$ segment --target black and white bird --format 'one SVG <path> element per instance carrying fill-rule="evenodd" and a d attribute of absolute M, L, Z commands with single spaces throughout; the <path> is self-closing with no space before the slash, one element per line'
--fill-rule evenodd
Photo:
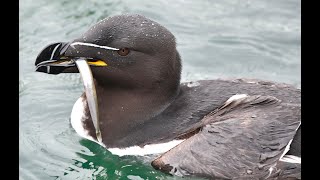
<path fill-rule="evenodd" d="M 177 49 L 174 35 L 158 23 L 140 15 L 119 15 L 101 20 L 80 37 L 70 42 L 61 42 L 50 44 L 40 52 L 35 62 L 36 71 L 50 74 L 69 73 L 80 73 L 84 83 L 85 91 L 75 103 L 71 115 L 71 125 L 80 136 L 95 142 L 117 155 L 135 155 L 160 154 L 151 164 L 154 168 L 170 174 L 181 176 L 193 176 L 222 179 L 301 179 L 300 127 L 301 121 L 301 90 L 290 85 L 259 80 L 240 79 L 226 80 L 203 80 L 192 82 L 180 83 L 181 67 L 181 59 Z"/>

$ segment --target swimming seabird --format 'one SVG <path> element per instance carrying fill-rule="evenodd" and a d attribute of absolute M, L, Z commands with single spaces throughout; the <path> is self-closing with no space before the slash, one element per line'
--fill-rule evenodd
<path fill-rule="evenodd" d="M 71 73 L 80 73 L 84 84 L 85 91 L 75 103 L 71 113 L 71 125 L 80 136 L 98 143 L 113 153 L 120 155 L 133 155 L 160 154 L 151 164 L 154 168 L 173 175 L 228 179 L 301 179 L 300 127 L 301 121 L 301 91 L 291 85 L 253 79 L 231 79 L 203 80 L 192 82 L 180 83 L 181 67 L 181 59 L 176 47 L 175 37 L 170 31 L 158 23 L 140 15 L 118 15 L 101 20 L 78 38 L 68 42 L 59 42 L 48 45 L 39 54 L 35 62 L 36 71 L 50 74 Z"/>

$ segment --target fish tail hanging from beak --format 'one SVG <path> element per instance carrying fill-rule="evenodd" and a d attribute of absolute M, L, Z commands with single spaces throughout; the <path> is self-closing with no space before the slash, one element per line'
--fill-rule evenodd
<path fill-rule="evenodd" d="M 87 62 L 84 58 L 80 58 L 80 59 L 75 60 L 75 62 L 78 68 L 82 78 L 84 86 L 86 97 L 89 108 L 89 109 L 94 127 L 95 127 L 97 140 L 100 142 L 102 142 L 102 138 L 100 129 L 99 124 L 99 117 L 97 96 L 95 87 L 91 70 Z"/>

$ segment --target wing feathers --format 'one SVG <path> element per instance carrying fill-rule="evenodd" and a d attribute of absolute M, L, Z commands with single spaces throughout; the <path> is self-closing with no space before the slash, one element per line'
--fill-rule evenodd
<path fill-rule="evenodd" d="M 179 175 L 195 175 L 205 177 L 212 177 L 224 179 L 248 179 L 271 178 L 277 173 L 285 172 L 281 168 L 282 166 L 278 165 L 279 160 L 287 151 L 286 147 L 292 140 L 300 124 L 300 106 L 296 104 L 281 103 L 280 99 L 270 96 L 239 96 L 239 98 L 227 101 L 221 106 L 207 115 L 202 120 L 203 127 L 199 132 L 174 148 L 162 155 L 151 163 L 154 167 L 168 173 Z"/>

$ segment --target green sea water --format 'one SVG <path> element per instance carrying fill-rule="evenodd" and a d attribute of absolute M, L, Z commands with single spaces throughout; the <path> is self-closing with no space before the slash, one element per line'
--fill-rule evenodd
<path fill-rule="evenodd" d="M 93 142 L 80 138 L 71 127 L 69 118 L 73 104 L 82 93 L 83 87 L 79 74 L 69 74 L 51 75 L 35 72 L 34 62 L 39 52 L 47 45 L 54 42 L 68 42 L 78 37 L 98 21 L 106 17 L 126 13 L 136 13 L 144 15 L 158 22 L 166 27 L 176 36 L 178 49 L 183 61 L 182 81 L 224 78 L 256 78 L 292 84 L 300 89 L 301 83 L 301 2 L 297 0 L 220 0 L 210 1 L 201 0 L 197 1 L 189 0 L 156 0 L 152 1 L 142 0 L 80 0 L 76 1 L 68 0 L 19 0 L 19 137 L 19 179 L 109 179 L 131 179 L 135 180 L 148 179 L 183 179 L 179 177 L 169 176 L 153 169 L 149 163 L 157 156 L 136 157 L 132 156 L 117 157 Z"/>

